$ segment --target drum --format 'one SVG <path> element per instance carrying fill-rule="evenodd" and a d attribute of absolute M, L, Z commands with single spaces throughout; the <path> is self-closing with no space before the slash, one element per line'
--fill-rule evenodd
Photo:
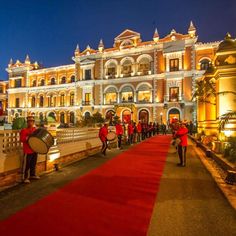
<path fill-rule="evenodd" d="M 29 136 L 28 143 L 31 149 L 35 152 L 40 154 L 44 154 L 48 153 L 48 152 L 50 148 L 54 143 L 54 139 L 52 135 L 45 129 L 41 128 L 40 128 L 36 130 Z"/>
<path fill-rule="evenodd" d="M 108 133 L 107 138 L 108 141 L 112 141 L 115 140 L 116 136 L 116 133 L 112 131 Z"/>

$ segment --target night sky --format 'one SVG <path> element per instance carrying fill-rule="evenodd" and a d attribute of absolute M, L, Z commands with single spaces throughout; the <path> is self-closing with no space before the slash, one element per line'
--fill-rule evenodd
<path fill-rule="evenodd" d="M 9 1 L 5 0 L 1 0 L 0 11 L 0 80 L 7 80 L 7 74 L 5 70 L 10 59 L 23 61 L 28 53 L 32 61 L 37 61 L 46 67 L 63 65 L 72 63 L 71 57 L 78 42 L 82 51 L 88 44 L 96 50 L 101 37 L 106 47 L 112 47 L 114 38 L 127 28 L 131 29 L 140 33 L 143 41 L 151 40 L 156 26 L 161 38 L 166 35 L 174 28 L 177 32 L 186 33 L 191 19 L 197 28 L 198 40 L 204 42 L 217 41 L 224 38 L 226 32 L 230 32 L 236 38 L 236 0 L 170 0 L 166 1 L 154 0 L 118 0 L 114 1 L 102 0 L 45 0 L 35 1 L 29 0 L 19 1 L 13 0 Z"/>

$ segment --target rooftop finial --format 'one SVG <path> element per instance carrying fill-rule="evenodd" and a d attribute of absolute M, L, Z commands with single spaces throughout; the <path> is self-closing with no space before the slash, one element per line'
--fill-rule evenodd
<path fill-rule="evenodd" d="M 196 29 L 192 21 L 190 21 L 190 24 L 188 30 L 188 34 L 192 37 L 194 37 L 196 33 Z"/>
<path fill-rule="evenodd" d="M 25 64 L 30 64 L 30 59 L 28 54 L 27 53 L 25 60 Z"/>
<path fill-rule="evenodd" d="M 98 46 L 99 51 L 102 52 L 104 48 L 103 40 L 101 38 Z"/>
<path fill-rule="evenodd" d="M 159 35 L 156 27 L 155 30 L 153 37 L 154 42 L 157 42 L 159 39 Z"/>
<path fill-rule="evenodd" d="M 80 52 L 79 44 L 77 44 L 76 46 L 75 53 L 74 51 L 75 56 L 78 56 Z"/>

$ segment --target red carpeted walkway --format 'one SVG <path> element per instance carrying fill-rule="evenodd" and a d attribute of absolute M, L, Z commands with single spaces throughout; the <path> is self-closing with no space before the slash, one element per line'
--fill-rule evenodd
<path fill-rule="evenodd" d="M 8 235 L 63 235 L 68 236 L 72 235 L 81 236 L 133 236 L 146 235 L 160 181 L 164 167 L 171 138 L 170 136 L 157 136 L 139 144 L 109 161 L 100 167 L 77 179 L 69 184 L 32 205 L 24 209 L 12 216 L 8 219 L 0 223 L 0 234 L 5 236 Z"/>

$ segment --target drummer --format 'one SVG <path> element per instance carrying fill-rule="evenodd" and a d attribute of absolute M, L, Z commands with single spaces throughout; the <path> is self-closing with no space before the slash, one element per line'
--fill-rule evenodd
<path fill-rule="evenodd" d="M 29 147 L 28 142 L 29 135 L 33 133 L 36 129 L 34 125 L 34 123 L 35 121 L 33 116 L 28 116 L 27 119 L 27 128 L 22 129 L 20 133 L 20 140 L 23 144 L 24 159 L 23 162 L 23 182 L 26 183 L 30 183 L 30 179 L 39 179 L 40 177 L 36 175 L 36 174 L 37 154 Z M 29 172 L 30 170 L 30 174 L 29 176 Z"/>

